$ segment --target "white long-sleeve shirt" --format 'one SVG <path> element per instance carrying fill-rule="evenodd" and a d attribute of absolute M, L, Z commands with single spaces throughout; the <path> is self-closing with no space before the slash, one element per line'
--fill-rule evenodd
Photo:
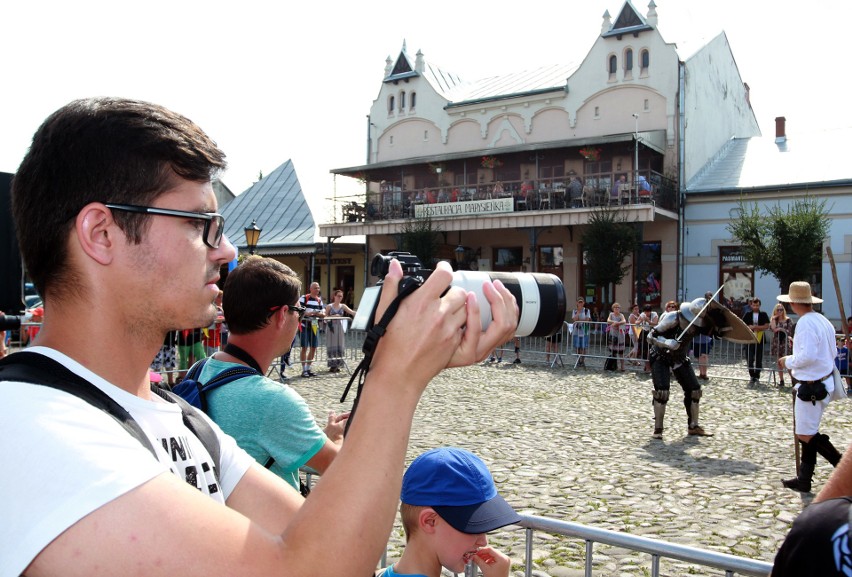
<path fill-rule="evenodd" d="M 833 372 L 836 353 L 835 328 L 824 316 L 815 312 L 810 312 L 801 316 L 796 324 L 792 355 L 788 356 L 786 360 L 786 367 L 791 370 L 793 377 L 801 381 L 813 381 L 822 379 Z"/>

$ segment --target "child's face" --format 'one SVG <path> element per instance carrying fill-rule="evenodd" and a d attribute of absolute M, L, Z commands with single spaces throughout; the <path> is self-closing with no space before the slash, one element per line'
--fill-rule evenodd
<path fill-rule="evenodd" d="M 468 534 L 456 530 L 445 521 L 439 518 L 435 529 L 438 560 L 442 566 L 454 573 L 463 574 L 465 566 L 477 552 L 479 548 L 486 546 L 488 542 L 486 534 Z"/>

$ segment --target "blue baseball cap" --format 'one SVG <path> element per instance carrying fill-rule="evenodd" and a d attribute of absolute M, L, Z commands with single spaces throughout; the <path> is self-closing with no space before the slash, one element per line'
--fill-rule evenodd
<path fill-rule="evenodd" d="M 486 533 L 507 525 L 520 522 L 520 517 L 508 503 L 498 494 L 492 477 L 485 463 L 469 451 L 452 447 L 444 447 L 427 451 L 416 458 L 410 465 L 404 475 L 400 501 L 409 505 L 431 507 L 456 530 L 470 534 Z"/>

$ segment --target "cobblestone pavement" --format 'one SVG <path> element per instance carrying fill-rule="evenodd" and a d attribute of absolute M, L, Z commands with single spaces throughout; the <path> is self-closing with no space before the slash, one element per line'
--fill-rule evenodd
<path fill-rule="evenodd" d="M 518 511 L 771 562 L 793 520 L 813 498 L 782 488 L 780 478 L 794 475 L 791 388 L 779 389 L 764 382 L 756 386 L 710 371 L 712 378 L 703 388 L 701 423 L 715 437 L 688 437 L 681 391 L 674 383 L 663 441 L 650 439 L 653 425 L 650 378 L 640 372 L 606 373 L 598 369 L 549 368 L 528 364 L 501 364 L 448 370 L 436 377 L 424 393 L 416 414 L 406 463 L 422 451 L 441 445 L 455 445 L 478 453 L 489 466 L 501 493 Z M 584 542 L 536 532 L 534 546 L 535 576 L 570 577 L 583 575 Z M 315 364 L 321 374 L 313 379 L 290 378 L 288 382 L 302 394 L 322 423 L 328 410 L 342 410 L 338 399 L 348 379 L 345 374 L 331 375 Z M 649 555 L 596 544 L 594 551 L 594 574 L 604 576 L 650 575 Z M 852 401 L 830 404 L 821 428 L 841 450 L 852 441 Z M 514 575 L 523 575 L 524 532 L 516 527 L 491 533 L 490 540 L 513 558 Z M 718 575 L 722 573 L 662 558 L 662 575 Z M 390 538 L 388 562 L 397 559 L 405 542 L 398 522 Z M 820 458 L 815 477 L 815 491 L 820 489 L 833 469 Z"/>

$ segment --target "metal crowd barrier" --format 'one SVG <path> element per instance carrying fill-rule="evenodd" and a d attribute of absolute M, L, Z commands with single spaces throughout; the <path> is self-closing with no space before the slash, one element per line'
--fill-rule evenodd
<path fill-rule="evenodd" d="M 551 340 L 541 337 L 519 337 L 521 364 L 526 365 L 577 369 L 581 358 L 573 345 L 574 325 L 565 321 L 560 329 Z M 746 346 L 714 338 L 712 349 L 707 359 L 708 369 L 707 373 L 710 377 L 746 381 L 750 379 L 748 372 Z M 608 325 L 604 322 L 585 322 L 589 340 L 588 346 L 582 358 L 586 370 L 603 370 L 605 360 L 613 355 L 608 348 Z M 336 376 L 347 377 L 363 357 L 364 331 L 354 330 L 350 328 L 345 333 L 345 348 L 342 358 L 344 369 Z M 771 354 L 771 331 L 766 331 L 761 345 L 764 350 L 761 381 L 765 384 L 780 385 L 780 374 L 776 363 L 777 357 Z M 637 333 L 635 325 L 626 325 L 624 361 L 626 371 L 640 372 L 644 370 L 645 358 L 627 356 L 636 347 L 634 337 Z M 314 369 L 324 373 L 327 360 L 325 328 L 320 328 L 319 342 L 313 362 Z M 300 359 L 301 349 L 298 334 L 290 354 L 291 374 L 301 374 Z M 495 350 L 495 355 L 503 357 L 503 363 L 511 363 L 515 358 L 515 341 L 509 341 Z M 282 378 L 282 368 L 277 361 L 270 369 L 268 376 L 275 379 Z M 847 364 L 846 370 L 840 373 L 847 381 L 847 388 L 852 377 L 852 365 Z M 8 347 L 9 353 L 24 347 L 19 340 L 11 340 Z M 690 349 L 689 355 L 694 368 L 698 371 L 698 360 Z M 39 326 L 41 323 L 22 323 L 21 333 L 29 327 Z M 178 370 L 161 371 L 165 379 L 171 372 L 175 381 Z M 785 385 L 792 385 L 792 379 L 788 372 L 784 377 Z"/>
<path fill-rule="evenodd" d="M 660 577 L 660 558 L 669 558 L 684 561 L 694 565 L 709 567 L 723 570 L 727 577 L 737 574 L 766 577 L 770 572 L 773 564 L 760 561 L 634 535 L 538 516 L 521 515 L 521 525 L 526 530 L 524 576 L 529 577 L 533 576 L 532 561 L 533 541 L 534 531 L 542 531 L 553 534 L 582 539 L 585 543 L 585 577 L 592 577 L 594 544 L 598 543 L 650 554 L 650 577 Z M 475 577 L 477 571 L 474 565 L 469 577 Z"/>

